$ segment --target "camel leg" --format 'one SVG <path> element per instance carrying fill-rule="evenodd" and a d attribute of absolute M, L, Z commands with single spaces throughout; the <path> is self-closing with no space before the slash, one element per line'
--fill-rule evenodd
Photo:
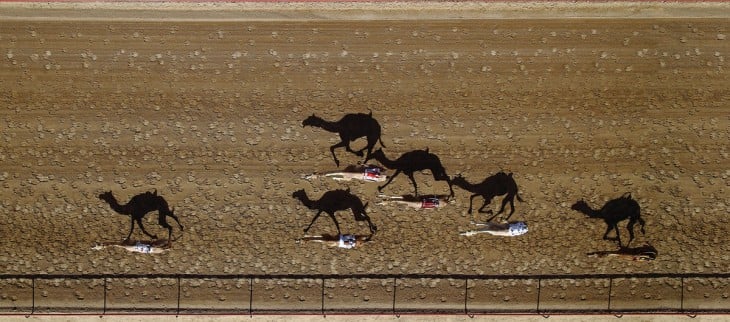
<path fill-rule="evenodd" d="M 511 208 L 511 210 L 509 214 L 504 220 L 508 220 L 512 215 L 515 211 L 514 204 L 514 195 L 509 195 L 503 199 L 502 203 L 501 208 L 497 214 L 499 215 L 499 214 L 503 212 L 505 208 L 507 203 L 509 203 Z"/>
<path fill-rule="evenodd" d="M 335 224 L 338 234 L 339 235 L 341 235 L 341 231 L 337 220 L 334 213 L 328 213 L 328 214 L 332 220 Z"/>
<path fill-rule="evenodd" d="M 339 166 L 339 161 L 336 156 L 335 154 L 335 150 L 336 148 L 345 147 L 349 150 L 349 145 L 345 141 L 341 141 L 341 142 L 331 146 L 330 149 L 334 160 L 338 168 Z"/>
<path fill-rule="evenodd" d="M 166 216 L 170 216 L 171 217 L 176 221 L 179 226 L 181 231 L 185 229 L 184 228 L 179 221 L 178 217 L 171 212 L 171 213 L 166 214 Z"/>
<path fill-rule="evenodd" d="M 372 149 L 374 146 L 374 142 L 372 143 L 371 144 L 370 139 L 368 139 L 368 143 L 367 146 L 366 146 L 361 149 L 357 151 L 351 151 L 351 152 L 360 157 L 363 157 L 364 155 L 363 153 L 366 149 L 368 152 L 366 156 L 369 157 L 372 151 Z M 348 148 L 349 150 L 349 146 L 348 144 Z"/>
<path fill-rule="evenodd" d="M 515 211 L 514 203 L 514 199 L 512 197 L 509 202 L 510 204 L 511 210 L 509 214 L 505 219 L 506 220 L 508 220 L 512 216 Z"/>
<path fill-rule="evenodd" d="M 617 225 L 617 223 L 616 222 L 613 226 L 616 234 L 616 240 L 618 244 L 619 248 L 620 247 L 622 246 L 620 238 L 620 233 L 619 229 Z"/>
<path fill-rule="evenodd" d="M 498 214 L 496 214 L 492 215 L 489 219 L 488 217 L 487 222 L 491 222 L 494 218 L 498 216 Z"/>
<path fill-rule="evenodd" d="M 357 155 L 361 157 L 363 156 L 363 151 L 367 150 L 367 154 L 365 154 L 365 159 L 367 160 L 370 156 L 375 145 L 377 143 L 378 137 L 368 137 L 367 140 L 367 146 L 366 146 L 362 149 L 356 152 L 356 156 Z"/>
<path fill-rule="evenodd" d="M 480 194 L 472 194 L 470 198 L 470 201 L 468 213 L 471 214 L 472 214 L 473 200 L 473 199 L 479 195 Z"/>
<path fill-rule="evenodd" d="M 158 237 L 149 233 L 145 230 L 144 226 L 141 220 L 143 218 L 140 218 L 136 220 L 136 221 L 139 227 L 140 227 L 144 234 L 145 234 L 151 238 L 156 240 Z"/>
<path fill-rule="evenodd" d="M 604 241 L 605 240 L 609 240 L 610 238 L 609 239 L 608 235 L 613 228 L 613 225 L 609 223 L 607 223 L 607 227 L 605 232 L 603 236 Z"/>
<path fill-rule="evenodd" d="M 501 214 L 504 210 L 506 206 L 507 203 L 509 202 L 510 196 L 506 196 L 502 201 L 500 209 L 497 213 L 497 215 Z"/>
<path fill-rule="evenodd" d="M 449 187 L 450 193 L 450 197 L 454 197 L 454 194 L 452 185 L 450 177 L 444 172 L 437 176 L 436 173 L 432 172 L 435 181 L 446 181 Z"/>
<path fill-rule="evenodd" d="M 130 216 L 130 230 L 128 235 L 125 240 L 125 241 L 129 241 L 130 238 L 134 228 L 134 218 Z"/>
<path fill-rule="evenodd" d="M 305 234 L 309 230 L 316 220 L 321 215 L 322 211 L 320 210 L 314 217 L 310 223 L 304 230 Z"/>
<path fill-rule="evenodd" d="M 603 237 L 604 240 L 614 240 L 618 242 L 619 246 L 621 246 L 620 237 L 620 233 L 618 228 L 617 223 L 609 223 L 606 231 Z M 616 238 L 609 238 L 608 235 L 611 230 L 614 230 L 616 234 Z"/>
<path fill-rule="evenodd" d="M 631 218 L 627 226 L 627 230 L 628 228 L 630 238 L 626 246 L 628 248 L 631 242 L 634 238 L 635 237 L 633 229 L 634 229 L 634 225 L 636 224 L 636 218 L 634 217 L 635 218 Z"/>
<path fill-rule="evenodd" d="M 414 175 L 413 173 L 409 173 L 407 174 L 413 185 L 415 190 L 415 196 L 419 196 L 417 186 L 417 184 L 415 180 Z"/>
<path fill-rule="evenodd" d="M 396 170 L 396 172 L 390 177 L 389 178 L 387 182 L 381 186 L 378 187 L 379 192 L 380 191 L 392 182 L 392 180 L 402 171 L 400 170 Z"/>
<path fill-rule="evenodd" d="M 478 210 L 478 212 L 483 213 L 493 213 L 493 211 L 491 209 L 486 211 L 483 209 L 486 207 L 490 204 L 491 204 L 491 199 L 493 198 L 488 198 L 485 196 L 483 196 L 484 201 L 482 205 Z"/>
<path fill-rule="evenodd" d="M 168 231 L 168 242 L 171 240 L 172 226 L 167 223 L 166 219 L 166 215 L 162 213 L 159 213 L 158 216 L 158 224 L 164 228 L 166 228 Z"/>
<path fill-rule="evenodd" d="M 367 221 L 371 234 L 375 233 L 377 230 L 377 226 L 373 224 L 370 218 L 364 211 L 360 213 L 356 212 L 353 208 L 353 213 L 356 221 Z"/>

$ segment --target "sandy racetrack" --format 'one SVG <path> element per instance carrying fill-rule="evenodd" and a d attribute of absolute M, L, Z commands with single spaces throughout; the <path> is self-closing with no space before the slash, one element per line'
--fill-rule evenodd
<path fill-rule="evenodd" d="M 173 10 L 162 20 L 155 14 L 133 18 L 112 9 L 95 9 L 96 18 L 54 19 L 54 10 L 4 7 L 0 41 L 0 194 L 0 265 L 5 273 L 202 273 L 311 274 L 386 273 L 549 274 L 668 272 L 726 272 L 730 263 L 727 215 L 730 211 L 728 153 L 728 77 L 723 67 L 730 48 L 726 5 L 649 12 L 690 12 L 698 16 L 633 15 L 629 18 L 550 18 L 552 10 L 533 8 L 536 17 L 501 18 L 472 12 L 467 20 L 430 14 L 421 19 L 336 19 L 331 12 L 322 19 L 289 11 L 285 17 L 242 16 L 209 21 L 203 18 L 176 21 Z M 501 170 L 512 172 L 525 202 L 517 202 L 513 219 L 528 221 L 531 232 L 516 239 L 487 236 L 462 237 L 457 232 L 469 229 L 468 192 L 455 187 L 457 203 L 433 212 L 378 205 L 376 184 L 299 179 L 303 174 L 336 169 L 328 148 L 338 141 L 336 134 L 300 125 L 313 112 L 328 120 L 370 110 L 382 126 L 386 154 L 391 157 L 423 147 L 438 155 L 451 176 L 460 173 L 474 183 Z M 346 187 L 369 203 L 368 214 L 380 229 L 372 244 L 349 251 L 293 243 L 315 214 L 290 196 L 302 188 L 314 199 L 328 190 Z M 111 189 L 121 202 L 153 188 L 168 200 L 186 228 L 168 253 L 153 256 L 90 249 L 95 242 L 121 240 L 129 230 L 129 219 L 114 213 L 97 195 Z M 640 202 L 647 235 L 638 234 L 632 246 L 650 242 L 660 251 L 657 262 L 639 263 L 585 257 L 585 252 L 614 249 L 614 243 L 600 239 L 606 224 L 569 209 L 580 198 L 596 208 L 628 191 Z M 425 174 L 415 175 L 422 193 L 447 193 L 447 186 Z M 412 194 L 412 186 L 403 175 L 384 190 L 391 194 Z M 344 214 L 339 219 L 344 232 L 365 233 L 368 228 Z M 333 222 L 322 216 L 310 232 L 335 233 Z M 727 281 L 720 281 L 711 296 L 727 304 Z M 152 213 L 145 220 L 146 229 L 164 235 Z M 359 157 L 337 150 L 343 165 L 358 163 Z M 618 17 L 625 8 L 616 7 L 611 10 Z M 137 227 L 134 238 L 145 238 Z"/>

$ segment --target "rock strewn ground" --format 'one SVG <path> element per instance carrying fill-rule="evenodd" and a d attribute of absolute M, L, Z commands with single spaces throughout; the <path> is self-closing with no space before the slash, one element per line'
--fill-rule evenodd
<path fill-rule="evenodd" d="M 727 76 L 725 70 L 727 19 L 664 18 L 584 19 L 371 20 L 187 21 L 7 20 L 0 35 L 4 50 L 0 59 L 2 115 L 0 158 L 2 261 L 6 273 L 69 273 L 387 273 L 544 274 L 674 272 L 723 272 L 727 266 L 728 160 Z M 465 238 L 456 234 L 469 228 L 468 192 L 456 189 L 457 203 L 439 211 L 419 212 L 375 204 L 375 185 L 299 179 L 302 174 L 335 169 L 327 148 L 337 142 L 336 135 L 301 126 L 301 120 L 313 113 L 333 121 L 345 113 L 370 111 L 381 122 L 388 156 L 426 147 L 440 156 L 448 172 L 477 181 L 500 170 L 513 172 L 525 202 L 518 203 L 514 219 L 528 220 L 531 230 L 526 236 L 511 239 L 483 236 Z M 314 214 L 290 197 L 292 192 L 303 187 L 312 197 L 346 186 L 370 203 L 368 212 L 380 229 L 374 242 L 359 250 L 345 251 L 293 243 Z M 110 188 L 121 201 L 155 188 L 169 200 L 187 228 L 170 252 L 157 256 L 132 255 L 121 251 L 92 251 L 94 242 L 122 239 L 127 233 L 128 219 L 115 214 L 95 196 Z M 628 191 L 640 202 L 648 234 L 638 235 L 635 244 L 650 242 L 660 250 L 659 260 L 650 264 L 587 258 L 585 252 L 612 249 L 614 244 L 600 239 L 605 225 L 569 209 L 572 203 L 582 198 L 595 207 Z M 446 193 L 444 182 L 433 183 L 429 175 L 416 175 L 423 193 Z M 386 190 L 393 194 L 412 193 L 407 177 L 399 177 Z M 347 215 L 339 219 L 345 232 L 367 232 Z M 322 217 L 310 232 L 334 233 L 334 224 Z M 713 283 L 712 296 L 726 302 L 726 280 Z M 337 151 L 342 163 L 356 163 L 359 158 Z M 147 229 L 163 234 L 150 214 Z"/>

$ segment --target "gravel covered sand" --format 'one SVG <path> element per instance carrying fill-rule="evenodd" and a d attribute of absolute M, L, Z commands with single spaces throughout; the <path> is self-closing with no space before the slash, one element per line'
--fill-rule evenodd
<path fill-rule="evenodd" d="M 0 266 L 4 273 L 82 274 L 87 273 L 335 274 L 368 273 L 553 274 L 726 272 L 730 263 L 727 215 L 730 211 L 728 145 L 730 121 L 726 56 L 730 55 L 728 4 L 511 4 L 467 3 L 364 5 L 297 4 L 287 8 L 274 4 L 179 5 L 105 4 L 54 5 L 4 3 L 0 5 L 0 239 Z M 457 202 L 437 211 L 413 211 L 402 207 L 377 205 L 377 187 L 372 183 L 299 179 L 303 174 L 336 169 L 328 148 L 339 141 L 336 134 L 300 125 L 312 113 L 334 122 L 346 113 L 366 113 L 370 110 L 382 126 L 386 154 L 392 158 L 410 150 L 428 148 L 440 157 L 448 173 L 477 182 L 501 170 L 513 173 L 523 199 L 512 219 L 528 221 L 531 232 L 515 239 L 485 235 L 463 237 L 457 232 L 472 229 L 467 214 L 470 193 L 455 187 Z M 314 214 L 290 195 L 303 188 L 313 200 L 328 190 L 347 187 L 369 205 L 367 211 L 379 230 L 372 243 L 355 250 L 328 249 L 318 244 L 294 244 Z M 96 197 L 108 189 L 123 203 L 134 195 L 155 189 L 168 200 L 185 227 L 170 251 L 157 255 L 132 254 L 118 249 L 92 250 L 96 242 L 122 240 L 130 222 Z M 629 191 L 640 203 L 647 235 L 637 232 L 634 247 L 649 242 L 660 251 L 657 261 L 645 263 L 585 257 L 586 252 L 614 249 L 615 244 L 601 239 L 606 224 L 569 209 L 576 200 L 584 199 L 595 208 Z M 502 302 L 517 301 L 535 291 L 535 285 L 498 285 L 489 295 Z M 707 300 L 728 307 L 728 280 L 697 282 Z M 458 293 L 464 285 L 443 280 L 430 283 L 411 281 L 414 303 L 429 301 L 418 286 Z M 429 174 L 415 174 L 422 194 L 448 193 L 445 182 L 434 182 Z M 367 233 L 367 226 L 343 212 L 339 218 L 343 233 Z M 389 194 L 413 193 L 407 177 L 402 175 L 383 191 Z M 297 302 L 286 286 L 271 285 L 271 299 Z M 335 226 L 325 215 L 311 228 L 310 233 L 335 233 Z M 350 290 L 332 298 L 359 301 L 354 281 L 331 288 Z M 164 236 L 154 213 L 144 218 L 147 230 Z M 5 283 L 0 304 L 12 307 L 14 286 Z M 659 282 L 647 299 L 661 298 L 662 288 L 675 289 L 674 281 Z M 340 149 L 336 152 L 344 167 L 361 159 Z M 568 301 L 557 283 L 552 294 L 557 304 Z M 89 300 L 73 286 L 66 284 L 79 301 Z M 605 283 L 583 285 L 576 286 L 606 291 Z M 389 288 L 378 280 L 360 288 Z M 233 282 L 231 289 L 247 288 L 247 281 Z M 137 227 L 133 238 L 147 239 Z M 153 306 L 169 297 L 157 294 Z M 101 287 L 95 282 L 80 289 Z M 629 239 L 623 222 L 622 238 Z"/>

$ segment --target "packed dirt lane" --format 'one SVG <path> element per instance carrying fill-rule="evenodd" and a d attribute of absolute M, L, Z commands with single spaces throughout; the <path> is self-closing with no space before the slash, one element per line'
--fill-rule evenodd
<path fill-rule="evenodd" d="M 730 21 L 712 18 L 554 19 L 463 19 L 381 20 L 174 21 L 116 20 L 112 10 L 106 20 L 8 19 L 0 27 L 0 194 L 0 264 L 6 273 L 435 273 L 536 274 L 667 272 L 724 272 L 728 266 L 728 175 L 728 77 L 725 69 Z M 512 219 L 528 221 L 530 232 L 519 237 L 461 236 L 457 232 L 472 229 L 467 211 L 470 193 L 455 186 L 456 202 L 436 211 L 417 211 L 393 205 L 378 205 L 377 184 L 300 179 L 303 174 L 336 169 L 328 148 L 339 141 L 336 134 L 301 124 L 312 113 L 332 122 L 347 113 L 369 113 L 382 124 L 384 151 L 390 159 L 410 150 L 427 148 L 440 158 L 450 176 L 460 174 L 473 184 L 501 170 L 512 172 L 524 202 L 518 202 Z M 347 187 L 368 204 L 367 212 L 379 229 L 372 242 L 353 250 L 332 249 L 316 244 L 294 244 L 315 214 L 291 196 L 301 188 L 314 200 L 329 190 Z M 115 213 L 98 195 L 109 189 L 122 204 L 138 193 L 155 190 L 169 202 L 185 227 L 183 234 L 172 220 L 176 240 L 169 252 L 145 256 L 112 249 L 92 250 L 94 243 L 121 240 L 129 232 L 129 218 Z M 586 252 L 615 249 L 615 243 L 601 239 L 606 224 L 570 209 L 581 198 L 595 209 L 627 192 L 639 202 L 647 234 L 637 232 L 633 247 L 649 242 L 659 250 L 657 261 L 646 263 L 587 257 Z M 420 193 L 447 194 L 446 182 L 434 182 L 429 173 L 415 174 Z M 344 233 L 368 233 L 367 226 L 343 212 L 338 219 Z M 391 195 L 413 193 L 413 186 L 402 174 L 383 191 Z M 309 233 L 336 233 L 334 224 L 325 216 L 316 222 Z M 166 235 L 153 212 L 144 219 L 146 229 L 161 236 Z M 342 168 L 363 159 L 337 149 Z M 624 244 L 628 238 L 625 221 L 619 225 Z M 137 227 L 132 238 L 147 239 Z M 489 206 L 496 212 L 501 196 Z"/>

